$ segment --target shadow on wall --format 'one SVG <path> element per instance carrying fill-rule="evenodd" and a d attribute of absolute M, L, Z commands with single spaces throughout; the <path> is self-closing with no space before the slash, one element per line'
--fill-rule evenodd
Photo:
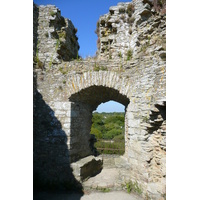
<path fill-rule="evenodd" d="M 41 94 L 37 90 L 36 77 L 34 77 L 33 114 L 33 173 L 33 182 L 34 200 L 47 199 L 61 199 L 56 195 L 64 195 L 70 191 L 74 190 L 80 193 L 73 198 L 77 200 L 83 195 L 82 186 L 74 177 L 70 166 L 69 157 L 69 153 L 67 145 L 67 138 L 65 133 L 62 129 L 60 121 L 55 117 L 54 112 L 44 101 Z M 47 198 L 48 195 L 52 197 L 52 198 Z"/>

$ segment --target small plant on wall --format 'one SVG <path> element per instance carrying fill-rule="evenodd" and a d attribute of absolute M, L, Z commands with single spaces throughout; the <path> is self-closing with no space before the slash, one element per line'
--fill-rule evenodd
<path fill-rule="evenodd" d="M 122 187 L 126 189 L 129 194 L 132 192 L 137 193 L 139 195 L 143 194 L 142 193 L 142 189 L 140 185 L 139 185 L 137 181 L 136 181 L 133 183 L 130 179 L 127 183 L 126 181 L 125 184 L 122 184 Z"/>
<path fill-rule="evenodd" d="M 127 13 L 129 17 L 131 17 L 133 12 L 134 12 L 135 9 L 133 4 L 131 3 L 129 3 L 127 7 L 126 12 Z"/>
<path fill-rule="evenodd" d="M 133 51 L 130 49 L 127 51 L 127 61 L 131 60 L 132 58 Z"/>
<path fill-rule="evenodd" d="M 50 14 L 52 17 L 56 15 L 56 12 L 52 11 L 50 11 Z"/>

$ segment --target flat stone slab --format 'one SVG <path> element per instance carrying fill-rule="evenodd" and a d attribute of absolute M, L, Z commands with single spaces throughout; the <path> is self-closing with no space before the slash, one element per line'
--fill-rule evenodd
<path fill-rule="evenodd" d="M 144 199 L 133 194 L 129 194 L 125 192 L 121 191 L 111 191 L 113 192 L 101 193 L 103 192 L 98 192 L 92 193 L 88 195 L 83 195 L 85 196 L 81 197 L 81 200 L 142 200 Z"/>
<path fill-rule="evenodd" d="M 119 177 L 119 170 L 117 169 L 111 168 L 113 169 L 103 169 L 101 172 L 101 173 L 96 176 L 89 179 L 83 183 L 84 188 L 100 189 L 107 188 L 114 188 L 118 186 L 117 184 Z"/>
<path fill-rule="evenodd" d="M 91 177 L 96 175 L 101 172 L 101 171 L 103 167 L 103 161 L 101 157 L 89 156 L 71 164 L 71 166 L 73 170 L 73 174 L 77 180 L 82 182 L 83 181 Z"/>
<path fill-rule="evenodd" d="M 123 184 L 130 179 L 129 174 L 130 176 L 130 171 L 131 169 L 127 163 L 126 159 L 122 156 L 104 155 L 103 156 L 99 156 L 103 158 L 103 168 L 101 172 L 97 175 L 86 180 L 83 184 L 84 189 L 108 189 L 108 188 L 112 190 L 122 190 L 122 184 Z"/>
<path fill-rule="evenodd" d="M 53 193 L 41 192 L 35 195 L 34 196 L 34 200 L 72 200 L 79 200 L 77 199 L 84 200 L 142 200 L 144 199 L 133 194 L 129 194 L 123 191 L 113 191 L 111 192 L 104 193 L 102 192 L 93 192 L 88 194 L 72 193 L 71 194 Z"/>

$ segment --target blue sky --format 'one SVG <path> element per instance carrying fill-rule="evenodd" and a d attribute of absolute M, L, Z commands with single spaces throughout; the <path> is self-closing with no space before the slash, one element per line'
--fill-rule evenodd
<path fill-rule="evenodd" d="M 61 15 L 66 18 L 69 18 L 78 30 L 77 35 L 79 39 L 78 40 L 80 47 L 79 51 L 79 55 L 84 58 L 88 56 L 94 56 L 96 52 L 97 48 L 96 42 L 97 40 L 97 36 L 95 32 L 97 22 L 100 16 L 105 14 L 109 12 L 109 6 L 116 6 L 120 2 L 131 2 L 131 0 L 75 0 L 33 0 L 38 5 L 45 5 L 49 4 L 54 5 L 61 10 Z M 116 102 L 111 101 L 100 105 L 97 109 L 98 112 L 124 112 L 124 106 Z"/>
<path fill-rule="evenodd" d="M 98 20 L 100 16 L 105 14 L 109 12 L 109 7 L 117 5 L 117 3 L 122 2 L 131 2 L 131 0 L 76 0 L 34 0 L 34 2 L 38 5 L 45 5 L 49 4 L 54 5 L 60 9 L 61 11 L 61 15 L 66 18 L 69 18 L 77 29 L 78 29 L 77 35 L 79 39 L 78 40 L 80 46 L 79 55 L 83 57 L 84 58 L 87 56 L 94 56 L 96 52 L 97 48 L 96 42 L 97 40 L 97 36 L 95 33 L 96 25 Z"/>
<path fill-rule="evenodd" d="M 110 102 L 102 103 L 100 104 L 97 108 L 95 112 L 100 112 L 98 113 L 105 112 L 125 112 L 125 106 L 117 102 L 113 101 L 108 101 Z"/>

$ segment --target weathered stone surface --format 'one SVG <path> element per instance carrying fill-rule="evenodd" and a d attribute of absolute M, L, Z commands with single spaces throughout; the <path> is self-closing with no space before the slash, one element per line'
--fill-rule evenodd
<path fill-rule="evenodd" d="M 87 157 L 82 159 L 78 161 L 71 164 L 72 170 L 73 168 L 73 173 L 77 180 L 79 181 L 83 181 L 88 178 L 96 175 L 101 172 L 101 171 L 103 167 L 103 163 L 102 158 L 98 157 L 90 156 Z"/>
<path fill-rule="evenodd" d="M 131 168 L 128 175 L 130 180 L 137 182 L 142 186 L 144 193 L 148 193 L 152 199 L 160 199 L 164 193 L 166 175 L 165 170 L 166 142 L 166 61 L 162 56 L 166 51 L 165 17 L 150 11 L 151 16 L 142 18 L 140 14 L 149 7 L 140 0 L 133 0 L 134 8 L 131 17 L 127 10 L 129 3 L 121 3 L 111 9 L 109 14 L 100 17 L 100 50 L 97 58 L 90 58 L 83 60 L 65 61 L 65 56 L 71 53 L 61 54 L 54 49 L 59 50 L 61 44 L 65 50 L 65 36 L 67 23 L 61 16 L 59 21 L 60 11 L 52 6 L 34 7 L 34 19 L 39 19 L 38 23 L 34 23 L 34 44 L 39 40 L 41 49 L 37 50 L 37 45 L 34 45 L 34 55 L 44 60 L 49 60 L 40 67 L 36 61 L 34 65 L 34 173 L 34 177 L 38 177 L 41 182 L 60 183 L 70 182 L 74 177 L 70 164 L 83 158 L 96 153 L 93 144 L 94 140 L 90 136 L 92 113 L 100 103 L 113 100 L 123 104 L 126 108 L 125 119 L 125 148 L 124 161 L 113 159 L 111 164 L 127 165 Z M 57 12 L 52 16 L 47 13 L 47 19 L 43 20 L 43 14 L 48 11 Z M 59 35 L 61 43 L 57 45 L 56 34 Z M 77 48 L 75 42 L 71 48 Z M 123 175 L 123 167 L 119 170 Z M 46 36 L 43 30 L 48 30 Z M 132 34 L 128 33 L 131 27 Z M 59 28 L 57 32 L 54 27 Z M 54 60 L 50 60 L 52 55 Z"/>
<path fill-rule="evenodd" d="M 138 0 L 127 3 L 120 3 L 116 6 L 110 7 L 110 12 L 99 19 L 100 23 L 98 28 L 99 32 L 97 34 L 99 38 L 99 42 L 98 57 L 103 58 L 113 59 L 120 58 L 124 60 L 128 60 L 132 57 L 135 57 L 139 52 L 144 58 L 148 53 L 155 52 L 153 48 L 160 44 L 160 41 L 165 41 L 165 35 L 156 34 L 160 27 L 165 28 L 165 21 L 158 15 L 151 11 L 151 8 L 153 4 L 151 0 L 147 0 L 143 1 L 142 0 Z M 158 53 L 162 60 L 164 58 L 163 54 L 160 56 L 161 53 Z M 167 50 L 163 42 L 163 51 Z M 108 37 L 112 36 L 112 40 L 108 41 Z M 132 5 L 132 10 L 130 10 L 130 5 Z M 127 10 L 129 6 L 129 11 Z M 146 38 L 148 40 L 143 40 Z M 156 38 L 156 40 L 153 39 Z"/>
<path fill-rule="evenodd" d="M 70 19 L 65 19 L 62 17 L 59 9 L 52 5 L 44 6 L 38 6 L 34 4 L 34 27 L 38 27 L 34 29 L 34 36 L 38 36 L 34 40 L 34 52 L 35 52 L 34 56 L 35 60 L 39 61 L 44 64 L 48 65 L 50 67 L 54 64 L 61 63 L 62 60 L 66 61 L 72 58 L 76 58 L 78 54 L 79 45 L 77 41 L 78 39 L 76 35 L 77 30 L 72 23 Z"/>

